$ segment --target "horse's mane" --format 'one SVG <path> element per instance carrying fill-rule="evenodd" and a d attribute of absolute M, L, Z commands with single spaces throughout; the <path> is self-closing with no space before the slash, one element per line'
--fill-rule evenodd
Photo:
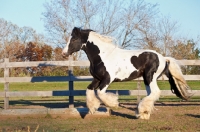
<path fill-rule="evenodd" d="M 98 33 L 93 31 L 94 32 L 90 32 L 91 34 L 97 37 L 104 42 L 114 45 L 116 45 L 116 39 L 109 36 L 102 35 Z"/>

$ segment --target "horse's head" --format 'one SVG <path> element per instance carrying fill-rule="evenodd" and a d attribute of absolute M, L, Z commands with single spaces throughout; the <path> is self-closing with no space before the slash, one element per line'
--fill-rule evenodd
<path fill-rule="evenodd" d="M 82 46 L 81 35 L 81 29 L 76 27 L 72 30 L 71 36 L 70 36 L 65 48 L 63 49 L 62 54 L 64 56 L 68 56 L 74 53 L 75 52 L 79 51 L 80 50 Z"/>
<path fill-rule="evenodd" d="M 63 49 L 62 54 L 62 55 L 67 57 L 68 56 L 73 54 L 73 53 L 78 51 L 81 50 L 82 46 L 82 44 L 86 43 L 87 41 L 89 32 L 93 30 L 83 30 L 80 28 L 74 27 L 74 29 L 73 29 L 70 37 L 67 43 L 65 48 Z"/>

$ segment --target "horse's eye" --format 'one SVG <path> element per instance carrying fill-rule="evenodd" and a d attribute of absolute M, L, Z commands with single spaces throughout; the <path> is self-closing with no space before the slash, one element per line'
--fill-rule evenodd
<path fill-rule="evenodd" d="M 75 40 L 76 39 L 72 39 L 71 42 L 74 42 Z"/>

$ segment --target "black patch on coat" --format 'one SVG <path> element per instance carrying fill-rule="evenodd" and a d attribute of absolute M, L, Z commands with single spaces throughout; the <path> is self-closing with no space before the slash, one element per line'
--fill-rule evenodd
<path fill-rule="evenodd" d="M 97 89 L 99 86 L 100 85 L 100 81 L 98 79 L 94 78 L 92 82 L 89 84 L 87 88 L 91 90 Z"/>
<path fill-rule="evenodd" d="M 99 82 L 97 81 L 91 83 L 88 87 L 88 89 L 97 89 L 99 86 L 100 90 L 104 88 L 106 85 L 110 83 L 110 76 L 108 72 L 106 70 L 106 66 L 105 68 L 104 63 L 99 55 L 100 51 L 98 47 L 92 42 L 90 42 L 88 41 L 86 45 L 82 48 L 85 52 L 90 62 L 90 72 L 93 77 L 97 80 L 99 80 Z M 98 82 L 99 84 L 97 85 L 96 83 Z"/>
<path fill-rule="evenodd" d="M 159 59 L 157 55 L 158 54 L 156 54 L 152 52 L 144 52 L 142 53 L 138 56 L 132 56 L 130 60 L 130 61 L 137 70 L 138 71 L 133 71 L 128 78 L 126 78 L 122 80 L 118 78 L 115 79 L 114 82 L 125 81 L 129 81 L 137 78 L 143 76 L 145 85 L 149 85 L 153 78 L 153 74 L 157 71 L 159 64 Z"/>
<path fill-rule="evenodd" d="M 138 70 L 138 74 L 143 76 L 145 85 L 149 85 L 153 78 L 153 74 L 157 71 L 159 64 L 159 60 L 158 55 L 152 52 L 144 52 L 142 53 L 138 56 L 132 56 L 131 58 L 131 62 L 136 69 Z"/>

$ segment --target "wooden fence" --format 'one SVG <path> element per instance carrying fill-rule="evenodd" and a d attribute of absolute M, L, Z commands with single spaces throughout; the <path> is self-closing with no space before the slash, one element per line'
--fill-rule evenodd
<path fill-rule="evenodd" d="M 74 90 L 73 82 L 76 81 L 92 81 L 92 76 L 73 76 L 72 72 L 73 66 L 89 66 L 89 61 L 72 61 L 70 58 L 69 61 L 44 61 L 24 62 L 9 62 L 9 59 L 6 58 L 0 61 L 0 68 L 4 68 L 4 77 L 0 77 L 0 83 L 4 83 L 4 92 L 0 92 L 0 97 L 4 97 L 4 109 L 8 109 L 9 107 L 9 97 L 16 97 L 35 96 L 39 97 L 44 96 L 69 96 L 69 106 L 70 108 L 74 107 L 74 96 L 85 96 L 85 90 Z M 40 77 L 9 77 L 9 68 L 20 67 L 36 67 L 38 66 L 69 66 L 69 75 L 67 76 L 60 76 Z M 16 82 L 57 82 L 60 81 L 68 81 L 69 83 L 68 90 L 56 91 L 9 91 L 9 83 Z M 138 83 L 138 90 L 107 90 L 110 92 L 117 93 L 115 94 L 122 95 L 132 95 L 137 96 L 142 95 L 146 95 L 146 91 L 144 90 L 140 90 L 140 83 Z M 183 65 L 200 65 L 200 60 L 179 60 L 180 64 Z M 185 79 L 188 80 L 200 80 L 200 75 L 184 75 Z M 161 95 L 162 96 L 172 96 L 175 94 L 172 94 L 171 90 L 162 90 Z M 195 96 L 200 96 L 200 90 L 192 90 L 195 94 Z M 160 80 L 169 80 L 164 76 L 159 79 Z M 142 78 L 137 79 L 142 81 Z"/>

